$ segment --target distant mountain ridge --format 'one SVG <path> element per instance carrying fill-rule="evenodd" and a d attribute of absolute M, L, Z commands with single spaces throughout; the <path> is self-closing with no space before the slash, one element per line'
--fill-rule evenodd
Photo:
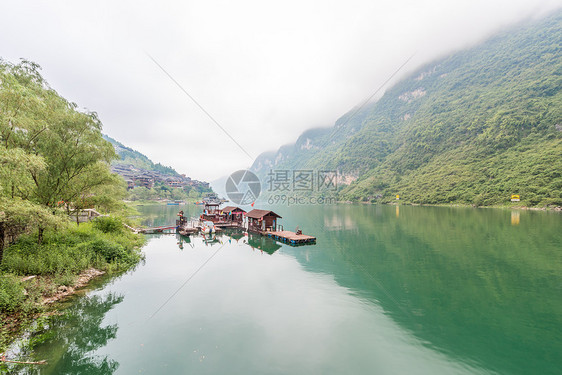
<path fill-rule="evenodd" d="M 298 169 L 337 170 L 339 174 L 339 198 L 343 200 L 390 202 L 398 193 L 405 202 L 430 204 L 455 203 L 482 205 L 500 204 L 509 200 L 511 194 L 520 194 L 524 205 L 562 205 L 562 10 L 543 19 L 518 25 L 491 38 L 478 46 L 458 52 L 424 66 L 386 91 L 381 99 L 362 108 L 352 117 L 354 109 L 337 120 L 334 127 L 308 130 L 301 135 L 295 144 L 283 146 L 278 151 L 261 154 L 255 161 L 251 169 L 263 177 L 271 169 Z"/>
<path fill-rule="evenodd" d="M 131 148 L 124 145 L 118 141 L 104 134 L 103 137 L 113 145 L 116 152 L 121 158 L 112 162 L 112 165 L 131 165 L 137 168 L 149 171 L 159 172 L 165 175 L 176 176 L 180 175 L 175 169 L 163 165 L 159 163 L 155 163 L 143 154 Z"/>
<path fill-rule="evenodd" d="M 111 164 L 111 168 L 113 172 L 118 174 L 126 180 L 131 189 L 136 185 L 151 188 L 157 183 L 161 183 L 173 188 L 181 188 L 187 191 L 194 187 L 199 193 L 213 192 L 209 189 L 210 185 L 208 182 L 196 180 L 184 174 L 179 174 L 175 169 L 163 165 L 159 163 L 155 163 L 143 154 L 126 146 L 114 139 L 106 135 L 102 135 L 104 139 L 112 144 L 116 152 L 120 156 L 120 160 L 114 160 Z"/>

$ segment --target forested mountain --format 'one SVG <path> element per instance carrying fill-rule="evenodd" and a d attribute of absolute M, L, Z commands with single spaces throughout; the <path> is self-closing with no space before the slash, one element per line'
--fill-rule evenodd
<path fill-rule="evenodd" d="M 143 154 L 126 146 L 114 139 L 104 134 L 103 138 L 110 142 L 113 146 L 117 154 L 120 158 L 116 160 L 112 161 L 112 165 L 131 165 L 137 168 L 149 171 L 153 171 L 172 176 L 179 176 L 179 173 L 172 168 L 163 165 L 159 163 L 155 163 Z"/>
<path fill-rule="evenodd" d="M 283 146 L 277 151 L 260 155 L 251 168 L 263 177 L 271 169 L 296 169 L 337 170 L 340 176 L 340 198 L 361 201 L 391 201 L 399 193 L 402 200 L 413 203 L 460 203 L 482 205 L 500 204 L 509 200 L 511 194 L 520 194 L 524 205 L 562 205 L 562 11 L 540 20 L 518 25 L 491 38 L 478 46 L 458 52 L 424 66 L 386 91 L 381 99 L 362 108 L 354 114 L 355 108 L 337 120 L 334 127 L 310 130 L 302 134 L 294 145 Z"/>

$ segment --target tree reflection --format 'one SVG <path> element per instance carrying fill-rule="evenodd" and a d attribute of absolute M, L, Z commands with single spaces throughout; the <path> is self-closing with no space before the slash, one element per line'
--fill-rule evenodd
<path fill-rule="evenodd" d="M 281 247 L 281 245 L 271 238 L 260 235 L 248 234 L 248 243 L 253 249 L 258 249 L 271 255 Z"/>
<path fill-rule="evenodd" d="M 102 326 L 102 322 L 106 313 L 123 300 L 123 296 L 110 293 L 104 296 L 97 295 L 79 298 L 66 312 L 64 316 L 51 319 L 48 329 L 33 339 L 42 342 L 33 349 L 33 357 L 40 359 L 47 359 L 48 365 L 23 368 L 20 366 L 19 374 L 113 374 L 120 364 L 107 356 L 101 356 L 93 354 L 94 351 L 107 345 L 108 341 L 115 338 L 118 328 L 117 324 Z"/>

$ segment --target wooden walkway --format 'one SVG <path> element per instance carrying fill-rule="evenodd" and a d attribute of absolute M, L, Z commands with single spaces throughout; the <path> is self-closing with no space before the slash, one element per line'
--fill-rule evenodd
<path fill-rule="evenodd" d="M 184 236 L 189 236 L 190 234 L 194 234 L 199 232 L 200 228 L 196 227 L 190 227 L 184 226 L 186 227 L 178 227 L 177 229 L 177 233 Z"/>
<path fill-rule="evenodd" d="M 244 226 L 241 224 L 237 222 L 215 222 L 214 225 L 215 227 L 222 228 L 227 228 L 244 229 Z"/>
<path fill-rule="evenodd" d="M 173 230 L 177 229 L 175 225 L 172 226 L 164 226 L 149 228 L 143 228 L 138 230 L 138 232 L 146 234 L 163 233 L 165 232 L 163 231 Z"/>
<path fill-rule="evenodd" d="M 301 234 L 297 234 L 291 231 L 272 231 L 266 233 L 268 237 L 274 238 L 279 241 L 286 242 L 293 245 L 300 244 L 311 244 L 316 242 L 316 238 L 312 236 Z"/>

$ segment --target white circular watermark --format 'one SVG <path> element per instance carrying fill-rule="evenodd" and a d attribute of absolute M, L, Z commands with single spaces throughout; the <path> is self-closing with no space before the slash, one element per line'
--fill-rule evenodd
<path fill-rule="evenodd" d="M 228 178 L 225 185 L 225 189 L 228 197 L 233 203 L 243 205 L 249 205 L 255 202 L 259 196 L 261 191 L 261 184 L 259 178 L 252 172 L 248 170 L 240 170 L 231 174 Z"/>

